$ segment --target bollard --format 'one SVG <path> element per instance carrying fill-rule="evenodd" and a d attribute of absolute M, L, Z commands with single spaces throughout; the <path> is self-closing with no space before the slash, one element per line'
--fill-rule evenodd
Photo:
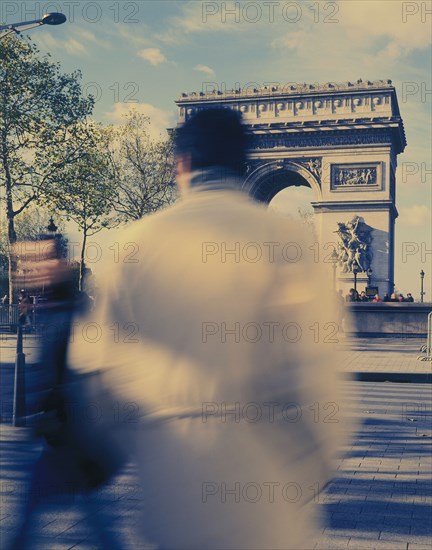
<path fill-rule="evenodd" d="M 25 426 L 26 404 L 25 371 L 25 355 L 23 352 L 23 328 L 21 324 L 18 324 L 17 331 L 17 338 L 16 355 L 14 379 L 14 388 L 13 409 L 12 422 L 13 426 Z"/>

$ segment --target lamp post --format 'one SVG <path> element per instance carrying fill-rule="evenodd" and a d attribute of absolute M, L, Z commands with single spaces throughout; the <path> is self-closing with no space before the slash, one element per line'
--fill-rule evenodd
<path fill-rule="evenodd" d="M 337 264 L 339 257 L 335 249 L 333 249 L 333 251 L 331 255 L 330 260 L 332 262 L 333 276 L 333 291 L 336 292 L 336 274 Z"/>
<path fill-rule="evenodd" d="M 424 301 L 424 294 L 425 296 L 424 287 L 424 278 L 425 274 L 423 270 L 423 268 L 420 273 L 421 283 L 420 300 L 422 304 Z"/>
<path fill-rule="evenodd" d="M 354 290 L 357 291 L 357 275 L 360 270 L 360 269 L 357 263 L 354 263 L 353 267 L 352 268 L 353 273 L 354 277 Z"/>
<path fill-rule="evenodd" d="M 55 224 L 53 220 L 52 215 L 50 218 L 49 224 L 47 227 L 48 232 L 51 234 L 55 234 L 57 232 L 58 228 Z"/>
<path fill-rule="evenodd" d="M 12 416 L 12 426 L 21 426 L 25 425 L 26 405 L 26 392 L 25 369 L 26 365 L 25 354 L 23 351 L 23 327 L 20 322 L 18 322 L 17 329 L 17 334 L 16 353 L 14 375 L 13 411 Z"/>
<path fill-rule="evenodd" d="M 369 288 L 371 286 L 371 282 L 372 274 L 373 272 L 371 268 L 369 267 L 367 271 L 368 283 Z"/>
<path fill-rule="evenodd" d="M 14 33 L 19 34 L 23 31 L 44 25 L 51 25 L 53 26 L 63 24 L 66 20 L 66 16 L 61 13 L 53 12 L 45 14 L 41 19 L 39 19 L 3 25 L 0 25 L 0 31 L 7 31 L 0 36 L 0 40 L 5 38 L 9 35 Z"/>

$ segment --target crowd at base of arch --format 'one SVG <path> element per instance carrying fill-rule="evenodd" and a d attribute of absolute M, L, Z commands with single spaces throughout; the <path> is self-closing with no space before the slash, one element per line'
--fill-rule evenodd
<path fill-rule="evenodd" d="M 358 292 L 355 288 L 351 288 L 344 298 L 344 302 L 368 302 L 372 303 L 391 302 L 409 302 L 413 303 L 415 301 L 411 293 L 407 293 L 406 297 L 401 293 L 393 293 L 390 295 L 386 292 L 382 298 L 378 293 L 371 297 L 367 296 L 365 291 Z M 342 299 L 344 297 L 341 289 L 339 293 Z"/>

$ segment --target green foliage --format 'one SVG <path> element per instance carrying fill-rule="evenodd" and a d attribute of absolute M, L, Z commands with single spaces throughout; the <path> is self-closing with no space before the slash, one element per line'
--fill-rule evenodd
<path fill-rule="evenodd" d="M 177 197 L 177 189 L 175 183 L 174 149 L 172 135 L 166 139 L 152 139 L 150 135 L 150 122 L 149 118 L 132 109 L 124 118 L 124 123 L 118 127 L 110 127 L 110 134 L 111 138 L 110 149 L 111 159 L 116 185 L 114 208 L 122 221 L 127 221 L 139 219 L 145 215 L 156 211 L 173 202 Z"/>
<path fill-rule="evenodd" d="M 15 229 L 18 241 L 25 240 L 37 240 L 41 234 L 46 234 L 52 213 L 50 211 L 35 204 L 31 204 L 17 219 L 15 225 Z M 0 255 L 7 256 L 8 247 L 7 230 L 7 223 L 3 216 L 0 220 Z M 55 223 L 58 227 L 59 234 L 64 231 L 64 223 L 56 217 Z"/>
<path fill-rule="evenodd" d="M 98 124 L 91 121 L 73 124 L 67 129 L 65 144 L 52 151 L 52 155 L 46 157 L 45 161 L 49 164 L 55 163 L 63 166 L 61 172 L 52 176 L 49 181 L 48 189 L 44 197 L 44 201 L 63 213 L 67 220 L 73 220 L 83 234 L 81 252 L 79 286 L 82 291 L 86 272 L 84 261 L 87 238 L 97 233 L 105 228 L 109 228 L 118 223 L 117 217 L 113 214 L 114 178 L 108 152 L 108 133 Z M 71 155 L 78 155 L 72 164 L 66 161 Z"/>
<path fill-rule="evenodd" d="M 14 210 L 17 214 L 32 201 L 43 194 L 49 177 L 64 166 L 57 164 L 49 165 L 43 161 L 49 153 L 63 143 L 66 138 L 68 126 L 87 117 L 93 109 L 93 100 L 82 97 L 80 83 L 81 75 L 79 71 L 69 74 L 61 73 L 59 64 L 51 61 L 48 56 L 41 57 L 36 46 L 28 40 L 14 36 L 0 42 L 0 137 L 1 141 L 0 154 L 0 182 L 10 187 L 13 202 L 18 208 Z M 65 161 L 70 162 L 74 160 L 72 156 Z"/>
<path fill-rule="evenodd" d="M 11 255 L 11 244 L 17 241 L 16 220 L 33 202 L 42 200 L 49 191 L 49 185 L 68 164 L 75 162 L 80 155 L 80 151 L 70 147 L 68 156 L 62 157 L 60 162 L 48 162 L 54 151 L 65 147 L 70 136 L 68 128 L 79 121 L 84 121 L 92 111 L 94 99 L 82 97 L 80 83 L 81 76 L 78 71 L 71 74 L 62 74 L 59 63 L 53 63 L 47 55 L 42 57 L 36 46 L 28 39 L 11 35 L 0 42 L 0 208 L 6 212 L 7 228 L 9 277 L 9 299 L 13 300 L 12 273 L 16 269 L 15 261 Z"/>
<path fill-rule="evenodd" d="M 108 136 L 106 131 L 98 124 L 92 121 L 78 123 L 69 127 L 66 133 L 67 138 L 64 144 L 51 153 L 45 160 L 49 164 L 57 163 L 64 166 L 60 173 L 52 175 L 44 201 L 63 212 L 67 220 L 73 220 L 86 236 L 90 236 L 116 223 L 115 218 L 112 214 L 112 204 L 114 189 L 114 179 L 107 150 L 108 146 Z M 66 160 L 72 155 L 77 156 L 72 164 Z"/>

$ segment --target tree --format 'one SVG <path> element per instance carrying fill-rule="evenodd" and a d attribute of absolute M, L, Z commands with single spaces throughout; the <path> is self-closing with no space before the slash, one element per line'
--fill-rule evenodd
<path fill-rule="evenodd" d="M 28 241 L 39 240 L 42 235 L 46 234 L 52 213 L 43 208 L 33 203 L 21 213 L 21 215 L 15 219 L 15 232 L 17 237 L 17 241 Z M 0 284 L 2 297 L 4 289 L 4 281 L 8 281 L 8 247 L 9 249 L 7 226 L 7 220 L 2 217 L 0 220 Z M 64 222 L 56 215 L 56 223 L 60 234 L 64 231 Z M 67 246 L 67 239 L 63 238 L 64 246 Z"/>
<path fill-rule="evenodd" d="M 119 127 L 111 127 L 111 138 L 110 151 L 117 192 L 114 203 L 114 208 L 122 221 L 136 220 L 173 202 L 177 196 L 177 190 L 175 184 L 174 153 L 173 137 L 152 139 L 149 133 L 150 122 L 149 118 L 133 110 L 126 115 L 124 124 Z"/>
<path fill-rule="evenodd" d="M 51 61 L 48 55 L 41 57 L 38 48 L 28 39 L 10 36 L 0 42 L 0 169 L 1 201 L 6 213 L 9 273 L 9 300 L 13 301 L 12 273 L 15 268 L 15 261 L 12 254 L 12 245 L 17 241 L 16 220 L 33 202 L 39 201 L 47 191 L 54 175 L 59 173 L 66 167 L 81 157 L 80 147 L 70 147 L 66 156 L 62 156 L 61 161 L 49 163 L 45 159 L 52 156 L 52 152 L 59 148 L 64 148 L 70 136 L 68 128 L 75 123 L 86 119 L 93 109 L 93 99 L 82 97 L 80 85 L 81 73 L 77 71 L 70 74 L 63 74 L 60 70 L 60 65 Z"/>
<path fill-rule="evenodd" d="M 53 174 L 48 189 L 45 195 L 45 201 L 63 212 L 67 220 L 73 220 L 83 234 L 80 259 L 79 289 L 83 289 L 85 266 L 85 252 L 88 238 L 105 228 L 110 228 L 118 223 L 117 217 L 113 214 L 114 178 L 108 152 L 108 133 L 98 123 L 92 121 L 80 122 L 68 128 L 66 146 L 52 152 L 52 158 L 46 157 L 46 163 L 65 163 L 59 179 Z M 65 160 L 70 154 L 70 150 L 80 147 L 80 157 L 71 164 L 67 164 Z"/>
<path fill-rule="evenodd" d="M 16 219 L 15 230 L 17 236 L 17 240 L 37 240 L 41 234 L 47 233 L 50 220 L 53 215 L 49 210 L 33 203 Z M 3 218 L 0 222 L 0 253 L 7 254 L 8 241 L 7 240 L 7 222 Z M 54 219 L 59 233 L 64 232 L 64 223 L 57 213 Z"/>

